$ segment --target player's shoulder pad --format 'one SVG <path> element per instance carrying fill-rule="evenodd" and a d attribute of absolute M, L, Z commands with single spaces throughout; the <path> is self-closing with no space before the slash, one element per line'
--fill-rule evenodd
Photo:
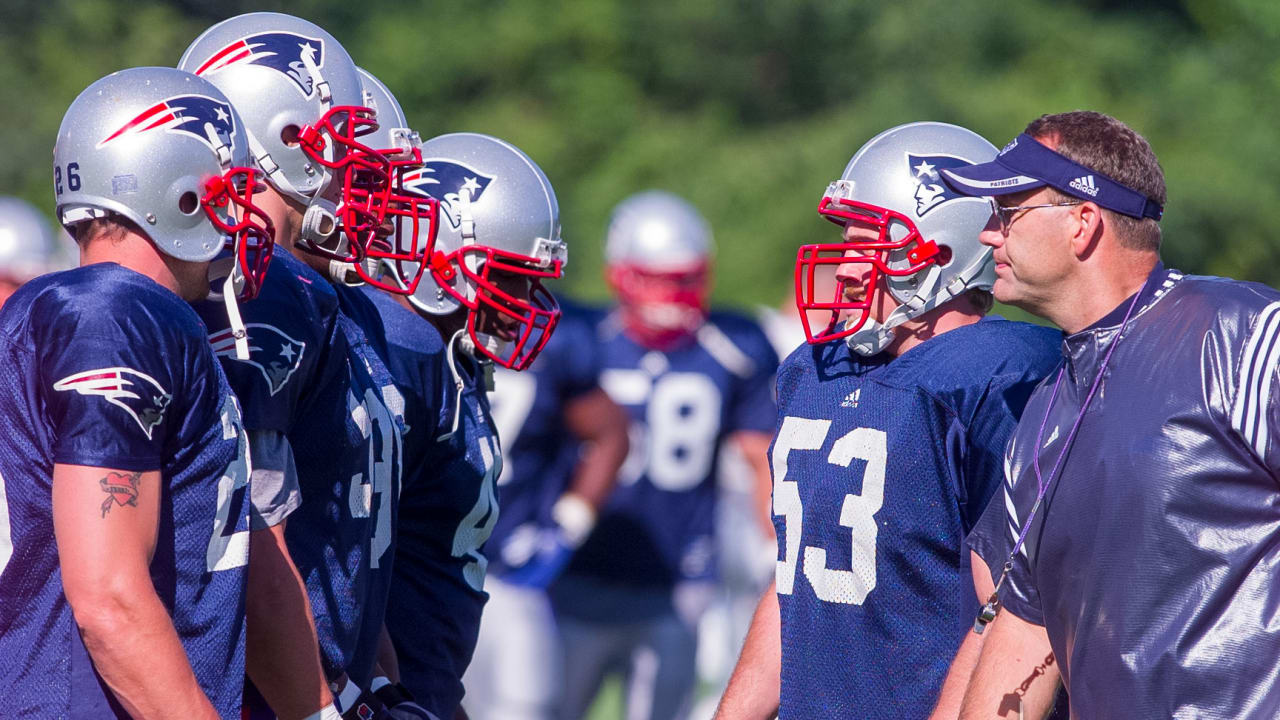
<path fill-rule="evenodd" d="M 740 377 L 750 377 L 759 373 L 776 370 L 778 362 L 777 354 L 767 336 L 756 320 L 741 313 L 717 310 L 711 312 L 706 322 L 697 332 L 697 343 L 724 367 Z"/>
<path fill-rule="evenodd" d="M 434 324 L 414 311 L 402 305 L 388 293 L 369 286 L 363 286 L 362 291 L 378 314 L 389 346 L 423 354 L 439 354 L 445 351 L 445 340 Z"/>
<path fill-rule="evenodd" d="M 1016 378 L 1043 378 L 1062 360 L 1062 332 L 1056 329 L 1029 323 L 1007 320 L 998 316 L 988 316 L 980 322 L 951 330 L 928 340 L 904 355 L 902 359 L 928 368 L 919 374 L 924 385 L 937 392 L 988 384 L 994 377 L 1005 376 Z"/>
<path fill-rule="evenodd" d="M 32 281 L 31 313 L 35 321 L 64 336 L 84 334 L 108 338 L 161 341 L 164 337 L 203 341 L 204 325 L 192 307 L 171 291 L 147 277 L 114 264 L 103 263 L 60 272 Z"/>

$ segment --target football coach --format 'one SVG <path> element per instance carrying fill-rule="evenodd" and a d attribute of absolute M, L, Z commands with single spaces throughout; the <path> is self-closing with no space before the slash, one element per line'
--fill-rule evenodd
<path fill-rule="evenodd" d="M 1162 170 L 1147 140 L 1123 123 L 1102 113 L 1080 111 L 1040 117 L 989 163 L 941 172 L 957 192 L 991 198 L 994 214 L 979 239 L 992 247 L 996 266 L 995 298 L 1049 320 L 1065 332 L 1062 367 L 1034 392 L 1006 451 L 1005 498 L 997 498 L 969 541 L 997 575 L 997 595 L 977 627 L 995 613 L 963 703 L 962 718 L 993 718 L 1015 693 L 1027 718 L 1043 718 L 1052 700 L 1053 676 L 1060 672 L 1075 718 L 1210 717 L 1244 719 L 1280 718 L 1280 408 L 1280 293 L 1255 283 L 1183 274 L 1160 263 L 1160 222 L 1167 193 Z M 1050 679 L 1027 688 L 1024 679 L 1044 667 L 1051 650 Z"/>

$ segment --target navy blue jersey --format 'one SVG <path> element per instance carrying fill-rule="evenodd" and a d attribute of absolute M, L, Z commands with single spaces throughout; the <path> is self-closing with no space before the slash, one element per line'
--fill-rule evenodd
<path fill-rule="evenodd" d="M 1130 300 L 1094 326 L 1065 338 L 1065 369 L 1059 385 L 1052 377 L 1034 394 L 1007 451 L 1006 522 L 993 531 L 1011 537 L 1022 529 L 1038 493 L 1036 465 L 1048 488 L 1001 594 L 1006 611 L 1045 627 L 1071 697 L 1071 717 L 1169 717 L 1280 718 L 1280 590 L 1275 571 L 1280 559 L 1280 293 L 1263 286 L 1217 278 L 1189 277 L 1157 267 L 1128 322 L 1119 330 Z M 1107 354 L 1114 348 L 1103 379 L 1069 446 L 1068 439 Z M 1065 448 L 1067 452 L 1056 478 L 1050 476 Z"/>
<path fill-rule="evenodd" d="M 598 374 L 595 329 L 599 314 L 584 307 L 561 302 L 562 317 L 546 347 L 527 371 L 518 372 L 496 367 L 495 390 L 491 395 L 493 414 L 503 450 L 503 463 L 497 486 L 502 512 L 485 548 L 490 574 L 501 576 L 508 568 L 503 551 L 510 539 L 516 541 L 507 551 L 515 554 L 517 566 L 528 556 L 512 533 L 515 529 L 530 523 L 552 526 L 551 507 L 569 486 L 581 447 L 565 425 L 564 404 L 596 388 Z"/>
<path fill-rule="evenodd" d="M 452 717 L 464 693 L 460 680 L 474 651 L 482 609 L 488 595 L 482 590 L 487 562 L 480 549 L 499 518 L 494 484 L 501 467 L 501 455 L 478 365 L 461 352 L 455 356 L 457 381 L 450 370 L 443 340 L 432 324 L 389 297 L 369 291 L 384 322 L 390 355 L 390 367 L 404 397 L 408 425 L 405 437 L 404 477 L 396 535 L 394 575 L 385 620 L 398 655 L 401 680 L 423 706 L 442 719 Z"/>
<path fill-rule="evenodd" d="M 398 510 L 403 470 L 403 437 L 406 426 L 405 401 L 389 368 L 392 358 L 380 311 L 370 296 L 381 296 L 386 294 L 341 285 L 335 286 L 342 315 L 359 329 L 364 342 L 350 341 L 354 350 L 351 361 L 366 390 L 365 404 L 372 420 L 367 433 L 366 477 L 372 477 L 370 568 L 365 590 L 360 632 L 347 672 L 354 681 L 366 688 L 372 677 L 391 584 Z M 379 392 L 369 395 L 368 387 L 377 387 Z"/>
<path fill-rule="evenodd" d="M 244 597 L 248 544 L 247 441 L 232 393 L 205 339 L 205 329 L 192 309 L 173 293 L 135 272 L 106 262 L 50 275 L 29 282 L 8 300 L 0 313 L 0 429 L 7 442 L 0 444 L 0 706 L 7 717 L 128 717 L 91 667 L 62 588 L 52 520 L 52 477 L 54 463 L 162 473 L 161 519 L 150 572 L 155 589 L 170 615 L 200 685 L 222 717 L 239 715 L 244 673 Z M 112 491 L 109 477 L 103 481 L 103 514 L 129 502 L 127 483 Z"/>
<path fill-rule="evenodd" d="M 619 475 L 619 485 L 601 515 L 595 530 L 570 563 L 567 573 L 618 585 L 666 588 L 680 581 L 714 578 L 714 519 L 717 454 L 725 438 L 737 431 L 770 432 L 776 420 L 772 386 L 778 359 L 766 336 L 754 322 L 736 314 L 714 313 L 689 344 L 666 352 L 647 349 L 626 336 L 614 315 L 599 323 L 601 386 L 631 416 L 631 451 Z M 567 613 L 590 612 L 590 598 L 580 598 L 583 607 L 575 609 L 576 601 L 564 606 Z"/>
<path fill-rule="evenodd" d="M 778 376 L 779 420 L 770 453 L 774 482 L 773 506 L 779 558 L 775 577 L 781 620 L 782 672 L 780 718 L 928 716 L 951 661 L 978 608 L 963 540 L 1000 484 L 1002 450 L 1025 403 L 1038 382 L 1057 364 L 1060 332 L 989 317 L 930 339 L 896 358 L 856 356 L 840 341 L 799 348 L 786 359 Z"/>
<path fill-rule="evenodd" d="M 246 428 L 250 430 L 272 430 L 289 436 L 313 395 L 310 387 L 316 380 L 333 330 L 337 309 L 336 299 L 321 278 L 287 251 L 277 246 L 259 296 L 255 300 L 241 304 L 240 309 L 248 334 L 250 353 L 248 361 L 238 361 L 223 302 L 196 302 L 195 308 L 212 332 L 209 339 L 235 392 L 240 399 Z"/>
<path fill-rule="evenodd" d="M 293 451 L 302 503 L 289 517 L 285 535 L 288 549 L 307 586 L 325 671 L 332 678 L 345 671 L 360 674 L 353 664 L 363 636 L 370 596 L 379 597 L 377 574 L 381 563 L 389 561 L 392 521 L 389 511 L 399 467 L 399 395 L 364 331 L 345 313 L 336 288 L 303 263 L 281 249 L 274 256 L 260 297 L 240 307 L 250 337 L 250 361 L 237 361 L 220 304 L 203 304 L 201 310 L 211 330 L 210 337 L 246 410 L 251 428 L 285 432 Z"/>

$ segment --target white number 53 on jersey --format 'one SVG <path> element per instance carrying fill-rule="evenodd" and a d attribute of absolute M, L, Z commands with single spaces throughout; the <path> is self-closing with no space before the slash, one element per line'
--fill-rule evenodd
<path fill-rule="evenodd" d="M 827 602 L 861 605 L 876 584 L 876 543 L 878 530 L 874 517 L 882 506 L 887 456 L 887 440 L 884 431 L 857 427 L 836 440 L 827 457 L 828 463 L 839 468 L 848 468 L 856 457 L 866 462 L 861 494 L 846 494 L 838 518 L 831 518 L 851 531 L 851 570 L 834 570 L 827 567 L 827 550 L 809 545 L 803 548 L 803 572 L 818 598 Z M 786 416 L 771 450 L 774 485 L 773 512 L 785 518 L 784 553 L 776 568 L 776 589 L 779 594 L 792 594 L 800 555 L 803 534 L 804 512 L 797 482 L 787 479 L 789 454 L 796 451 L 820 451 L 824 446 L 832 421 Z"/>

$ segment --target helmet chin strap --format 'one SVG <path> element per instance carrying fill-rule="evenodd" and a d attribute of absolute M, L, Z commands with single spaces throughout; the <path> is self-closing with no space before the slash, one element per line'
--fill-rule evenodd
<path fill-rule="evenodd" d="M 477 332 L 476 337 L 480 342 L 483 348 L 494 355 L 500 355 L 508 343 L 493 335 Z M 466 333 L 459 341 L 461 350 L 480 361 L 486 358 L 480 351 L 470 333 Z"/>
<path fill-rule="evenodd" d="M 437 437 L 437 442 L 445 442 L 455 435 L 458 430 L 461 414 L 461 398 L 465 388 L 465 383 L 461 372 L 457 366 L 457 351 L 459 350 L 476 359 L 475 345 L 465 327 L 461 328 L 452 335 L 447 345 L 446 352 L 446 364 L 450 371 L 455 387 L 455 397 L 453 417 L 450 431 Z M 492 365 L 484 365 L 484 377 L 487 390 L 492 390 Z M 487 348 L 493 349 L 489 340 L 492 336 L 480 335 Z M 480 363 L 485 362 L 477 358 Z"/>
<path fill-rule="evenodd" d="M 884 351 L 893 340 L 896 334 L 891 327 L 887 327 L 874 320 L 868 318 L 860 329 L 845 338 L 846 345 L 854 352 L 860 355 L 870 357 Z"/>
<path fill-rule="evenodd" d="M 212 262 L 209 267 L 210 285 L 209 300 L 223 302 L 227 315 L 236 351 L 236 359 L 246 361 L 250 358 L 247 331 L 238 308 L 238 293 L 245 283 L 239 264 L 233 256 Z M 221 291 L 214 290 L 219 279 L 219 270 L 230 263 L 230 270 L 221 283 Z"/>
<path fill-rule="evenodd" d="M 354 263 L 346 262 L 330 259 L 328 263 L 328 273 L 330 281 L 350 287 L 357 287 L 365 284 L 357 272 Z M 372 278 L 378 268 L 377 261 L 372 259 L 366 259 L 363 263 L 367 274 Z"/>
<path fill-rule="evenodd" d="M 317 191 L 317 196 L 303 199 L 306 206 L 300 226 L 300 238 L 316 246 L 326 247 L 329 241 L 338 230 L 337 207 L 335 203 L 320 197 Z"/>
<path fill-rule="evenodd" d="M 930 297 L 924 297 L 918 293 L 909 298 L 891 312 L 883 323 L 868 318 L 859 330 L 845 338 L 846 345 L 855 353 L 869 357 L 884 351 L 896 337 L 895 329 L 904 323 L 928 312 L 960 295 L 969 289 L 969 284 L 973 278 L 980 274 L 985 263 L 985 258 L 980 258 L 963 271 L 957 274 L 945 288 Z"/>

